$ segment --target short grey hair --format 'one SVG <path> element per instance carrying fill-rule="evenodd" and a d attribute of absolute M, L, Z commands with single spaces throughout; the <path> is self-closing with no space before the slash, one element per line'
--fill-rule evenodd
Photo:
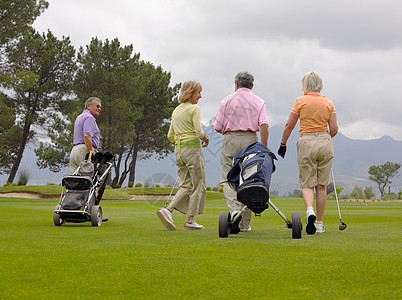
<path fill-rule="evenodd" d="M 93 104 L 93 101 L 99 101 L 99 103 L 101 103 L 101 99 L 100 99 L 96 97 L 91 97 L 87 99 L 85 103 L 85 109 L 87 108 L 88 104 L 91 105 Z"/>
<path fill-rule="evenodd" d="M 302 89 L 304 93 L 313 92 L 320 92 L 322 89 L 323 88 L 322 81 L 321 77 L 319 76 L 317 72 L 313 71 L 304 75 L 302 79 Z"/>
<path fill-rule="evenodd" d="M 254 76 L 247 72 L 239 72 L 235 77 L 235 82 L 237 82 L 240 88 L 241 87 L 252 89 L 254 84 Z"/>

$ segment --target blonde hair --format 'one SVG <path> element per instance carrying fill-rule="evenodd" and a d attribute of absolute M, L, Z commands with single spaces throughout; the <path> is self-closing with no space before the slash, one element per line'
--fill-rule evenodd
<path fill-rule="evenodd" d="M 181 103 L 188 101 L 196 91 L 200 92 L 202 91 L 202 87 L 200 83 L 195 81 L 187 81 L 183 83 L 180 94 L 179 99 Z"/>
<path fill-rule="evenodd" d="M 322 80 L 316 71 L 312 71 L 303 76 L 302 81 L 302 88 L 304 92 L 304 93 L 313 92 L 319 92 L 321 91 L 323 87 L 322 84 Z"/>

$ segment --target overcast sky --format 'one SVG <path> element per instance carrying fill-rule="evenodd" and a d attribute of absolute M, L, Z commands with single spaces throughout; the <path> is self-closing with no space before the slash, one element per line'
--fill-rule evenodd
<path fill-rule="evenodd" d="M 234 91 L 234 77 L 238 71 L 248 71 L 255 76 L 254 92 L 266 101 L 268 120 L 271 126 L 285 123 L 295 99 L 302 95 L 301 78 L 305 73 L 314 70 L 322 76 L 324 86 L 322 93 L 335 103 L 340 132 L 352 139 L 372 139 L 387 135 L 402 141 L 402 17 L 402 0 L 338 0 L 334 1 L 310 0 L 257 0 L 199 0 L 49 0 L 50 6 L 36 21 L 33 26 L 41 32 L 50 30 L 58 37 L 69 36 L 76 48 L 88 45 L 94 36 L 102 40 L 118 38 L 122 46 L 133 44 L 135 52 L 140 52 L 142 59 L 161 66 L 172 74 L 172 84 L 189 80 L 199 81 L 203 86 L 202 98 L 199 102 L 202 118 L 205 122 L 213 118 L 222 99 Z"/>

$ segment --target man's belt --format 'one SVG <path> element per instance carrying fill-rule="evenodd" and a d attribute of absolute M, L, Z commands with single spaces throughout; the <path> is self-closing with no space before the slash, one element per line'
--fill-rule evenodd
<path fill-rule="evenodd" d="M 74 146 L 81 145 L 82 144 L 86 144 L 84 143 L 76 143 L 78 144 L 74 144 Z M 92 147 L 97 150 L 97 147 L 93 146 Z"/>

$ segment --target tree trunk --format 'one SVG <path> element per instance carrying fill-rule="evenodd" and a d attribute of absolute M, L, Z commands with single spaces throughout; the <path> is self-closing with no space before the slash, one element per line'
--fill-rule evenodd
<path fill-rule="evenodd" d="M 22 137 L 19 147 L 16 159 L 13 165 L 9 176 L 6 182 L 13 183 L 14 180 L 21 162 L 23 154 L 28 138 L 30 130 L 31 123 L 27 120 L 30 118 L 26 115 L 25 122 Z"/>
<path fill-rule="evenodd" d="M 129 180 L 129 184 L 134 184 L 135 178 L 135 170 L 137 157 L 138 151 L 138 147 L 139 141 L 138 143 L 138 138 L 134 140 L 134 147 L 132 156 L 132 160 L 130 164 L 131 168 L 130 169 Z"/>
<path fill-rule="evenodd" d="M 115 176 L 112 181 L 111 186 L 114 188 L 116 185 L 120 176 L 120 167 L 122 158 L 124 151 L 124 145 L 122 145 L 120 151 L 119 156 L 117 162 L 117 166 L 116 164 L 114 168 L 115 174 Z"/>
<path fill-rule="evenodd" d="M 130 172 L 131 166 L 133 162 L 132 160 L 128 166 L 128 161 L 134 148 L 133 144 L 129 151 L 125 160 L 124 166 L 124 171 L 122 173 L 119 181 L 119 185 L 122 186 L 126 178 L 128 173 Z M 130 183 L 129 186 L 130 188 Z"/>
<path fill-rule="evenodd" d="M 382 187 L 380 183 L 379 185 L 379 189 L 381 197 L 381 200 L 383 200 L 384 191 L 385 185 L 383 186 Z"/>

